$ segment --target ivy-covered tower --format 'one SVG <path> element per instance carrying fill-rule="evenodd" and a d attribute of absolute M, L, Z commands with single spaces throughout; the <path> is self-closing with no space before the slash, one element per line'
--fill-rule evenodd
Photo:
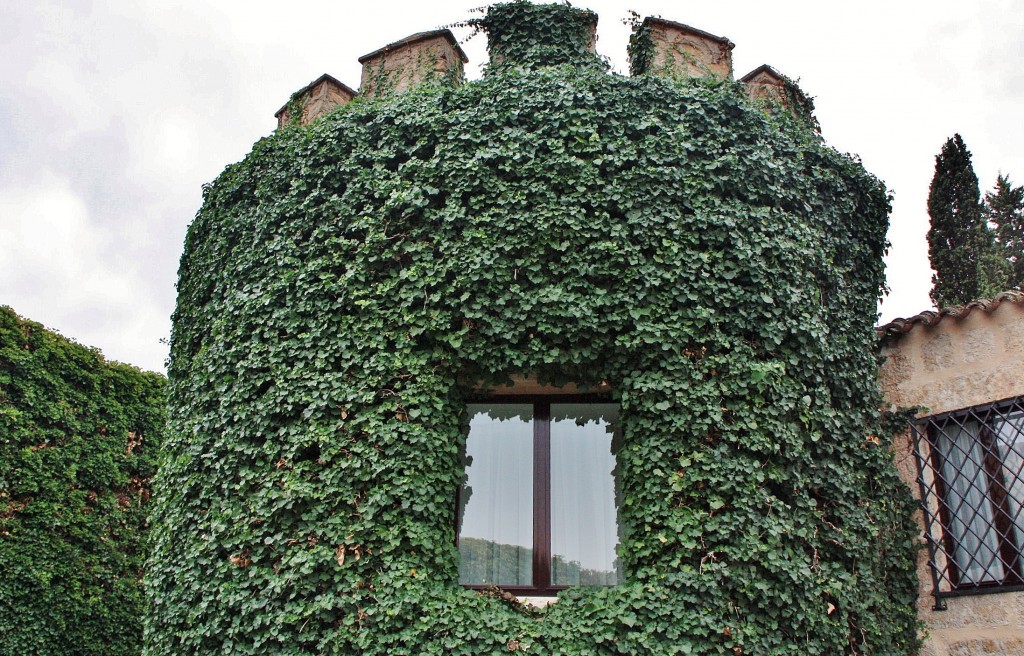
<path fill-rule="evenodd" d="M 876 299 L 882 286 L 888 196 L 880 181 L 821 142 L 804 94 L 770 68 L 757 74 L 755 91 L 733 80 L 729 40 L 662 19 L 638 20 L 631 45 L 633 76 L 610 75 L 593 50 L 595 14 L 566 6 L 515 2 L 492 7 L 470 23 L 488 34 L 491 63 L 483 80 L 461 83 L 462 51 L 442 33 L 418 34 L 367 56 L 359 94 L 323 77 L 281 109 L 281 128 L 209 186 L 182 255 L 170 364 L 171 427 L 155 510 L 145 654 L 714 654 L 912 654 L 916 648 L 913 503 L 893 469 L 872 351 Z M 611 584 L 567 587 L 544 609 L 518 603 L 507 592 L 461 586 L 457 533 L 467 466 L 468 403 L 527 388 L 534 394 L 569 389 L 598 395 L 618 409 L 618 437 L 613 440 L 617 578 Z M 542 402 L 552 426 L 556 401 Z M 341 108 L 320 115 L 332 97 Z"/>

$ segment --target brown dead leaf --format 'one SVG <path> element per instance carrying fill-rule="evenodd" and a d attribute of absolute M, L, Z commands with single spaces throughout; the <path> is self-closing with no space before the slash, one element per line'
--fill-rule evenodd
<path fill-rule="evenodd" d="M 238 554 L 232 555 L 229 557 L 229 561 L 233 564 L 242 568 L 245 568 L 251 565 L 251 560 L 248 551 L 244 551 Z"/>
<path fill-rule="evenodd" d="M 131 455 L 135 449 L 142 445 L 143 437 L 135 432 L 127 432 L 128 441 L 126 447 L 126 454 Z"/>

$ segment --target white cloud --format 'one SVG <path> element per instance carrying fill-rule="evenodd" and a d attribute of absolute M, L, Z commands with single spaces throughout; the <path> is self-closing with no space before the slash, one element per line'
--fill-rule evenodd
<path fill-rule="evenodd" d="M 479 0 L 355 3 L 302 0 L 288 5 L 262 0 L 173 0 L 153 2 L 35 0 L 6 6 L 0 28 L 0 232 L 0 302 L 118 358 L 149 368 L 160 368 L 174 299 L 173 286 L 185 229 L 199 207 L 200 187 L 274 128 L 273 113 L 292 92 L 326 71 L 355 87 L 359 79 L 358 57 L 398 38 L 470 17 Z M 1024 95 L 1020 68 L 1024 15 L 1017 0 L 982 0 L 978 2 L 865 0 L 855 5 L 804 0 L 680 4 L 671 0 L 578 0 L 600 14 L 598 50 L 624 72 L 628 29 L 621 22 L 630 9 L 687 23 L 733 40 L 737 76 L 767 62 L 796 78 L 816 100 L 825 138 L 839 150 L 855 153 L 895 191 L 888 276 L 893 292 L 883 306 L 883 319 L 914 314 L 928 307 L 927 215 L 925 203 L 936 152 L 953 132 L 961 132 L 971 150 L 983 189 L 990 187 L 1000 169 L 1024 184 L 1024 128 L 1017 117 Z M 487 58 L 482 35 L 465 45 L 473 77 Z"/>
<path fill-rule="evenodd" d="M 22 315 L 45 324 L 83 343 L 101 348 L 108 357 L 159 371 L 162 367 L 160 338 L 167 335 L 167 315 L 141 292 L 134 282 L 139 275 L 138 262 L 132 261 L 110 233 L 90 218 L 89 210 L 84 200 L 72 190 L 68 181 L 49 174 L 42 174 L 36 184 L 27 188 L 0 190 L 0 260 L 5 264 L 0 270 L 0 298 Z"/>

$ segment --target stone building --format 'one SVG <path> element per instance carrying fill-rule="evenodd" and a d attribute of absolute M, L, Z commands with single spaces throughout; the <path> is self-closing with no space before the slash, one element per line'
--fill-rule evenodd
<path fill-rule="evenodd" d="M 1024 654 L 1024 414 L 1024 292 L 1008 292 L 989 299 L 894 321 L 878 329 L 883 340 L 881 382 L 888 402 L 902 408 L 917 408 L 912 427 L 896 445 L 896 459 L 900 474 L 923 504 L 918 518 L 923 538 L 919 561 L 919 616 L 927 626 L 928 636 L 923 655 Z"/>
<path fill-rule="evenodd" d="M 492 59 L 481 82 L 461 83 L 463 58 L 448 31 L 415 34 L 364 56 L 361 85 L 354 97 L 329 79 L 292 95 L 284 128 L 209 186 L 183 253 L 170 365 L 172 437 L 154 522 L 147 656 L 193 653 L 720 653 L 915 654 L 917 649 L 913 505 L 878 437 L 883 432 L 871 337 L 875 291 L 881 287 L 888 202 L 879 181 L 785 112 L 745 98 L 752 90 L 733 80 L 729 40 L 661 19 L 644 21 L 631 39 L 631 77 L 608 74 L 594 48 L 592 11 L 516 2 L 491 6 L 483 20 Z M 524 597 L 557 602 L 539 610 L 519 604 Z M 807 154 L 804 166 L 788 166 L 794 152 Z"/>

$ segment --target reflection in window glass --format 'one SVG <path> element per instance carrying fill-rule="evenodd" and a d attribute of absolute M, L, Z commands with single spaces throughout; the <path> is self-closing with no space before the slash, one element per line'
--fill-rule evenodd
<path fill-rule="evenodd" d="M 468 466 L 466 472 L 467 480 L 460 493 L 461 516 L 459 542 L 460 563 L 459 582 L 464 585 L 532 585 L 533 503 L 533 410 L 531 404 L 469 404 L 467 408 L 470 419 L 470 428 L 466 448 Z"/>
<path fill-rule="evenodd" d="M 618 408 L 616 404 L 551 404 L 551 523 L 552 585 L 614 585 L 620 581 L 616 549 L 618 538 L 614 471 L 613 440 L 617 431 Z"/>
<path fill-rule="evenodd" d="M 1024 473 L 1024 412 L 1009 413 L 993 423 L 1002 469 L 1008 511 L 1018 545 L 1024 545 L 1024 481 L 1022 477 Z"/>

